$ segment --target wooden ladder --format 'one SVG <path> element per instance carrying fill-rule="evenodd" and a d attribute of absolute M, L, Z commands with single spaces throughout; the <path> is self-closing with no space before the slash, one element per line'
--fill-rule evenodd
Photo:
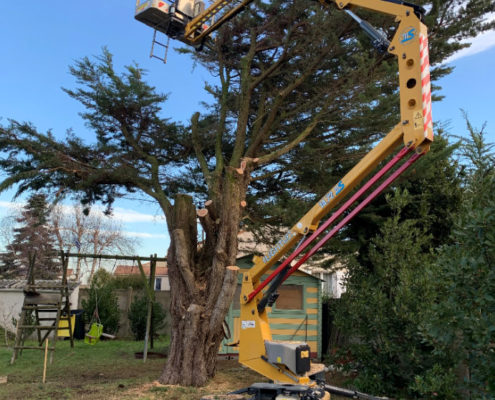
<path fill-rule="evenodd" d="M 34 279 L 34 273 L 35 255 L 29 256 L 29 268 L 27 284 L 24 289 L 24 300 L 20 316 L 17 322 L 15 345 L 11 360 L 12 365 L 24 349 L 30 349 L 45 350 L 43 345 L 46 340 L 51 340 L 51 346 L 47 348 L 50 352 L 50 362 L 52 362 L 59 331 L 68 331 L 71 344 L 74 348 L 74 342 L 71 316 L 70 309 L 70 297 L 69 286 L 67 282 L 67 274 L 68 258 L 62 254 L 62 280 L 60 284 L 51 282 L 47 283 L 43 281 L 36 283 Z M 25 341 L 30 335 L 35 330 L 37 335 L 38 346 L 25 345 Z M 67 322 L 66 327 L 59 327 L 59 323 L 65 319 Z"/>

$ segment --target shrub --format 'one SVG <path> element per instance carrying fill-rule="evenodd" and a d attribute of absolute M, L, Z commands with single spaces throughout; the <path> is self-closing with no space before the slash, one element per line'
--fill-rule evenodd
<path fill-rule="evenodd" d="M 127 289 L 130 287 L 133 289 L 143 289 L 145 288 L 145 284 L 141 275 L 131 275 L 129 276 L 117 276 L 113 277 L 113 284 L 114 288 L 119 289 Z"/>
<path fill-rule="evenodd" d="M 131 329 L 136 340 L 141 340 L 145 339 L 147 311 L 147 296 L 135 298 L 134 299 L 130 306 L 128 317 L 131 325 Z M 151 334 L 156 336 L 157 332 L 165 326 L 165 320 L 166 314 L 162 306 L 158 302 L 153 302 L 152 315 Z"/>
<path fill-rule="evenodd" d="M 118 299 L 113 284 L 111 275 L 106 271 L 101 269 L 95 273 L 91 283 L 88 300 L 83 300 L 82 305 L 85 312 L 84 315 L 84 319 L 86 323 L 96 322 L 95 309 L 97 308 L 99 319 L 104 327 L 104 331 L 108 333 L 114 334 L 118 331 L 120 314 L 118 303 Z"/>

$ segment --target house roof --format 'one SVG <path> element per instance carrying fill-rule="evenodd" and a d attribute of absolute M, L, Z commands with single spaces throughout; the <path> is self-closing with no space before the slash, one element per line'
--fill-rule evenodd
<path fill-rule="evenodd" d="M 250 268 L 245 269 L 247 268 L 242 265 L 243 264 L 250 265 L 252 260 L 252 255 L 245 255 L 237 258 L 238 264 L 242 264 L 241 265 L 237 265 L 242 269 L 240 270 L 246 270 Z M 321 279 L 320 278 L 316 276 L 311 274 L 311 273 L 300 268 L 296 271 L 305 276 L 306 276 L 310 277 L 316 280 L 321 281 Z M 269 269 L 270 273 L 280 264 L 278 263 L 277 263 Z"/>
<path fill-rule="evenodd" d="M 125 265 L 119 265 L 115 268 L 114 275 L 118 276 L 139 275 L 140 273 L 140 268 L 136 265 L 129 266 Z M 167 276 L 168 272 L 167 263 L 165 262 L 158 261 L 156 267 L 155 276 Z M 150 275 L 150 262 L 142 264 L 145 275 L 148 276 Z"/>
<path fill-rule="evenodd" d="M 0 279 L 0 290 L 23 290 L 27 283 L 27 279 Z M 61 282 L 58 280 L 36 280 L 35 282 L 38 287 L 42 290 L 44 286 L 48 287 L 55 285 L 60 285 Z M 80 282 L 68 281 L 69 290 L 71 291 L 80 285 Z"/>

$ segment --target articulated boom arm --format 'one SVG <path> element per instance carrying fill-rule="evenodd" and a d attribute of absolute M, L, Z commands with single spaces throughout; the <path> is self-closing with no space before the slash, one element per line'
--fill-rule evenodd
<path fill-rule="evenodd" d="M 399 24 L 394 37 L 388 45 L 388 52 L 397 56 L 399 68 L 400 107 L 401 117 L 400 122 L 353 168 L 296 223 L 264 257 L 253 257 L 254 266 L 244 274 L 241 295 L 241 322 L 239 354 L 240 362 L 275 381 L 308 383 L 308 376 L 295 376 L 281 364 L 271 363 L 266 358 L 266 343 L 272 340 L 266 309 L 274 301 L 276 289 L 305 261 L 356 214 L 417 159 L 428 151 L 433 137 L 427 31 L 426 27 L 421 20 L 421 9 L 409 3 L 397 0 L 336 0 L 336 5 L 352 14 L 351 7 L 360 7 L 394 16 Z M 368 189 L 387 173 L 407 152 L 413 152 L 413 156 L 388 178 L 357 207 L 333 228 L 317 245 L 301 258 L 296 258 Z M 388 156 L 402 143 L 406 146 L 401 152 L 324 223 L 319 228 L 320 220 L 332 210 Z M 261 283 L 262 276 L 298 244 L 297 249 L 267 278 Z M 330 0 L 320 0 L 326 7 Z M 271 286 L 266 291 L 262 291 L 270 282 Z"/>
<path fill-rule="evenodd" d="M 255 260 L 255 267 L 249 272 L 253 281 L 258 281 L 261 276 L 309 232 L 316 229 L 321 218 L 329 213 L 342 198 L 355 187 L 382 161 L 402 142 L 407 146 L 420 147 L 425 151 L 429 149 L 429 144 L 433 139 L 428 51 L 427 31 L 425 26 L 415 13 L 413 8 L 402 4 L 383 0 L 349 0 L 335 2 L 342 9 L 352 5 L 388 14 L 395 16 L 400 23 L 395 36 L 389 46 L 388 51 L 398 57 L 399 67 L 400 102 L 401 122 L 373 149 L 305 215 L 294 226 L 277 244 L 268 254 Z"/>

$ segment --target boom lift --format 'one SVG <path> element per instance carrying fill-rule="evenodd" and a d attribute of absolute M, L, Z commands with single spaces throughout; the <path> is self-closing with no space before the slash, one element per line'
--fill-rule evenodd
<path fill-rule="evenodd" d="M 305 342 L 279 342 L 272 339 L 267 313 L 267 309 L 276 301 L 278 287 L 361 210 L 420 157 L 428 152 L 433 138 L 427 28 L 422 22 L 424 11 L 421 7 L 401 0 L 319 0 L 325 7 L 333 3 L 352 17 L 372 39 L 372 43 L 377 49 L 397 56 L 399 73 L 400 103 L 400 122 L 354 167 L 295 224 L 264 257 L 255 256 L 253 260 L 254 265 L 242 278 L 241 298 L 239 362 L 272 380 L 275 384 L 259 384 L 245 390 L 260 399 L 328 399 L 328 392 L 359 398 L 374 398 L 368 395 L 344 392 L 340 389 L 326 385 L 318 386 L 323 368 L 310 364 L 310 348 Z M 247 6 L 253 0 L 218 0 L 205 10 L 196 14 L 187 14 L 180 4 L 191 0 L 181 0 L 161 16 L 161 22 L 146 22 L 146 14 L 151 12 L 155 1 L 149 0 L 136 8 L 136 18 L 189 45 L 198 46 L 215 30 Z M 399 25 L 390 43 L 382 33 L 360 18 L 351 10 L 356 7 L 363 8 L 394 16 Z M 336 207 L 354 189 L 386 158 L 402 143 L 404 147 L 320 226 L 321 219 Z M 263 281 L 263 276 L 294 247 L 297 248 Z M 383 178 L 382 182 L 359 204 L 349 211 L 350 207 Z M 387 177 L 385 177 L 408 153 L 411 157 Z M 316 239 L 332 226 L 337 223 L 311 248 Z M 176 24 L 177 20 L 181 20 L 182 26 Z M 217 21 L 212 19 L 219 14 Z"/>

